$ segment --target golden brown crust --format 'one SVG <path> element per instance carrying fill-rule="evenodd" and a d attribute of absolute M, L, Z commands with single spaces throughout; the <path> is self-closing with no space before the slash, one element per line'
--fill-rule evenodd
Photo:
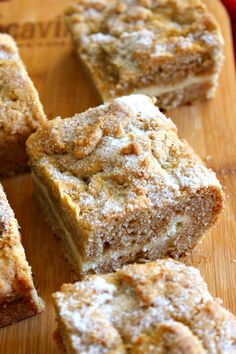
<path fill-rule="evenodd" d="M 59 330 L 68 353 L 78 354 L 95 352 L 99 354 L 111 353 L 152 354 L 176 353 L 207 354 L 220 353 L 224 354 L 236 351 L 236 318 L 219 304 L 219 300 L 214 300 L 209 293 L 205 283 L 196 269 L 174 261 L 168 259 L 143 265 L 137 264 L 126 266 L 115 273 L 102 276 L 89 276 L 82 282 L 62 285 L 61 291 L 53 295 L 57 318 L 60 324 Z"/>
<path fill-rule="evenodd" d="M 43 309 L 43 304 L 38 296 L 34 287 L 30 267 L 26 260 L 25 253 L 20 241 L 22 240 L 18 228 L 18 224 L 11 209 L 1 185 L 0 186 L 0 327 L 7 325 L 33 315 L 39 312 Z"/>
<path fill-rule="evenodd" d="M 0 34 L 0 152 L 0 175 L 7 175 L 22 171 L 27 168 L 27 162 L 28 160 L 25 149 L 25 142 L 29 135 L 37 129 L 41 123 L 45 122 L 46 120 L 37 92 L 31 81 L 19 56 L 17 47 L 13 39 L 8 35 Z"/>
<path fill-rule="evenodd" d="M 178 138 L 175 125 L 161 113 L 150 98 L 142 95 L 132 95 L 116 99 L 112 102 L 67 119 L 57 118 L 41 127 L 29 139 L 27 143 L 33 174 L 33 178 L 37 196 L 46 211 L 51 226 L 66 242 L 72 256 L 71 263 L 77 264 L 76 269 L 85 273 L 89 271 L 104 272 L 113 270 L 127 262 L 132 262 L 140 258 L 152 260 L 169 255 L 177 257 L 193 248 L 207 229 L 215 222 L 222 208 L 223 200 L 221 187 L 213 172 L 207 169 L 186 143 Z"/>
<path fill-rule="evenodd" d="M 78 54 L 88 69 L 103 99 L 107 101 L 115 97 L 136 92 L 151 87 L 155 87 L 157 92 L 163 90 L 169 92 L 174 90 L 179 94 L 180 89 L 173 85 L 182 83 L 188 87 L 187 80 L 195 78 L 201 78 L 203 82 L 207 76 L 211 85 L 210 89 L 205 88 L 205 99 L 216 86 L 218 74 L 222 65 L 223 57 L 222 45 L 223 41 L 220 31 L 212 15 L 208 13 L 205 5 L 199 0 L 178 0 L 146 1 L 138 0 L 132 1 L 124 0 L 100 1 L 81 0 L 69 7 L 66 13 L 66 22 L 74 40 Z M 161 108 L 173 107 L 193 100 L 186 91 L 184 98 L 170 105 L 163 100 L 159 102 Z M 153 94 L 159 97 L 161 93 Z"/>

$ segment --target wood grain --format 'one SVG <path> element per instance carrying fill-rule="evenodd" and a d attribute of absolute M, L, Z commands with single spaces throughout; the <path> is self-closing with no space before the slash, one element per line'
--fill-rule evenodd
<path fill-rule="evenodd" d="M 208 7 L 216 16 L 221 26 L 226 43 L 226 59 L 216 97 L 210 102 L 190 107 L 184 107 L 169 113 L 177 125 L 181 136 L 187 139 L 203 159 L 207 159 L 207 165 L 216 171 L 225 189 L 226 197 L 226 208 L 217 226 L 209 234 L 187 262 L 198 267 L 209 285 L 210 290 L 214 295 L 222 298 L 226 307 L 230 309 L 236 314 L 236 198 L 236 103 L 235 96 L 236 88 L 231 35 L 229 21 L 225 11 L 217 0 L 207 0 Z M 59 115 L 69 116 L 98 104 L 99 100 L 91 83 L 80 67 L 77 59 L 72 50 L 70 40 L 63 25 L 62 14 L 65 6 L 72 1 L 66 0 L 12 0 L 0 3 L 0 29 L 9 31 L 16 37 L 22 56 L 39 92 L 47 114 L 51 117 Z M 55 354 L 58 352 L 51 335 L 56 327 L 50 294 L 58 289 L 63 282 L 69 282 L 75 279 L 67 263 L 63 258 L 59 242 L 44 222 L 33 198 L 30 174 L 2 181 L 20 225 L 23 241 L 27 256 L 33 270 L 35 282 L 40 294 L 46 302 L 46 311 L 41 315 L 0 330 L 0 354 Z"/>

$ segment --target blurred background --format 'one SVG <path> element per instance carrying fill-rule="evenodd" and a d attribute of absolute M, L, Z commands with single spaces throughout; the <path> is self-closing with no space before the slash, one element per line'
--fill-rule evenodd
<path fill-rule="evenodd" d="M 236 47 L 236 0 L 222 0 L 222 1 L 226 8 L 229 14 L 231 19 L 232 27 L 234 42 L 235 49 Z M 235 56 L 236 58 L 236 54 L 235 52 Z"/>

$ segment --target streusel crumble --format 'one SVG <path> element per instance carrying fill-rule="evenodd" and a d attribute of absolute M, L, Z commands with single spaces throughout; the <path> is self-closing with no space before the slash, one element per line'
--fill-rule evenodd
<path fill-rule="evenodd" d="M 125 263 L 135 262 L 139 259 L 152 260 L 169 255 L 178 257 L 193 248 L 217 218 L 222 208 L 222 189 L 214 173 L 205 167 L 186 142 L 178 138 L 175 125 L 161 113 L 149 97 L 142 95 L 132 95 L 116 99 L 112 102 L 66 119 L 57 118 L 43 125 L 27 140 L 27 148 L 30 158 L 36 195 L 53 230 L 63 239 L 69 259 L 77 271 L 82 273 L 95 272 L 99 273 L 113 270 Z"/>
<path fill-rule="evenodd" d="M 26 152 L 25 143 L 28 137 L 38 128 L 40 124 L 46 121 L 42 106 L 39 99 L 38 94 L 27 72 L 21 59 L 15 41 L 8 35 L 4 34 L 0 34 L 0 175 L 10 175 L 15 173 L 24 171 L 28 166 L 28 158 Z"/>
<path fill-rule="evenodd" d="M 118 0 L 80 0 L 66 10 L 66 22 L 74 40 L 77 52 L 82 61 L 88 69 L 103 100 L 108 101 L 116 97 L 133 93 L 141 93 L 157 97 L 157 104 L 160 108 L 169 109 L 184 104 L 211 98 L 215 91 L 221 66 L 223 61 L 223 39 L 216 21 L 200 0 Z"/>
<path fill-rule="evenodd" d="M 106 354 L 110 353 L 119 354 L 214 354 L 218 353 L 227 354 L 236 352 L 236 319 L 231 313 L 221 306 L 219 299 L 214 299 L 209 293 L 207 287 L 198 270 L 172 260 L 162 260 L 157 262 L 141 265 L 130 265 L 122 268 L 115 273 L 102 276 L 89 276 L 82 282 L 78 282 L 73 285 L 67 284 L 63 285 L 60 292 L 53 294 L 58 323 L 58 331 L 67 354 L 93 354 Z"/>

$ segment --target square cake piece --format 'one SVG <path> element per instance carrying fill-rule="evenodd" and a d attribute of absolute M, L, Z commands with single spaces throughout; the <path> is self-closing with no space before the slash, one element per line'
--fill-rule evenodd
<path fill-rule="evenodd" d="M 208 99 L 212 97 L 216 89 L 219 75 L 223 60 L 223 39 L 219 28 L 214 18 L 208 11 L 205 5 L 199 0 L 80 0 L 66 10 L 66 22 L 74 40 L 77 52 L 92 78 L 103 100 L 108 101 L 116 97 L 134 93 L 140 93 L 157 97 L 157 105 L 163 109 L 171 109 L 183 104 L 187 104 Z"/>
<path fill-rule="evenodd" d="M 132 95 L 116 99 L 112 102 L 66 119 L 57 118 L 41 126 L 27 141 L 27 148 L 30 158 L 36 195 L 53 230 L 63 239 L 69 259 L 78 272 L 107 272 L 115 269 L 125 263 L 133 262 L 139 259 L 152 260 L 169 255 L 178 257 L 193 248 L 216 219 L 222 208 L 222 189 L 213 172 L 207 169 L 185 141 L 178 139 L 175 125 L 161 113 L 149 97 L 142 95 Z"/>
<path fill-rule="evenodd" d="M 0 175 L 10 175 L 15 173 L 24 171 L 27 167 L 28 159 L 26 152 L 25 143 L 30 134 L 36 130 L 40 124 L 46 120 L 38 94 L 19 56 L 18 50 L 13 38 L 5 34 L 0 34 Z"/>
<path fill-rule="evenodd" d="M 91 353 L 102 354 L 108 353 L 121 354 L 213 354 L 219 353 L 226 354 L 236 352 L 236 318 L 228 311 L 220 305 L 220 301 L 213 298 L 208 291 L 207 286 L 197 269 L 172 260 L 167 259 L 147 264 L 137 264 L 126 266 L 115 273 L 102 276 L 94 275 L 86 277 L 84 281 L 73 284 L 64 284 L 60 291 L 53 295 L 58 324 L 58 330 L 56 338 L 61 337 L 63 346 L 68 354 L 87 354 Z"/>
<path fill-rule="evenodd" d="M 43 302 L 38 296 L 34 286 L 30 267 L 27 262 L 24 250 L 21 243 L 21 237 L 18 228 L 18 224 L 13 212 L 9 204 L 1 184 L 0 185 L 0 327 L 6 326 L 13 323 L 36 314 L 42 311 L 44 307 Z"/>

